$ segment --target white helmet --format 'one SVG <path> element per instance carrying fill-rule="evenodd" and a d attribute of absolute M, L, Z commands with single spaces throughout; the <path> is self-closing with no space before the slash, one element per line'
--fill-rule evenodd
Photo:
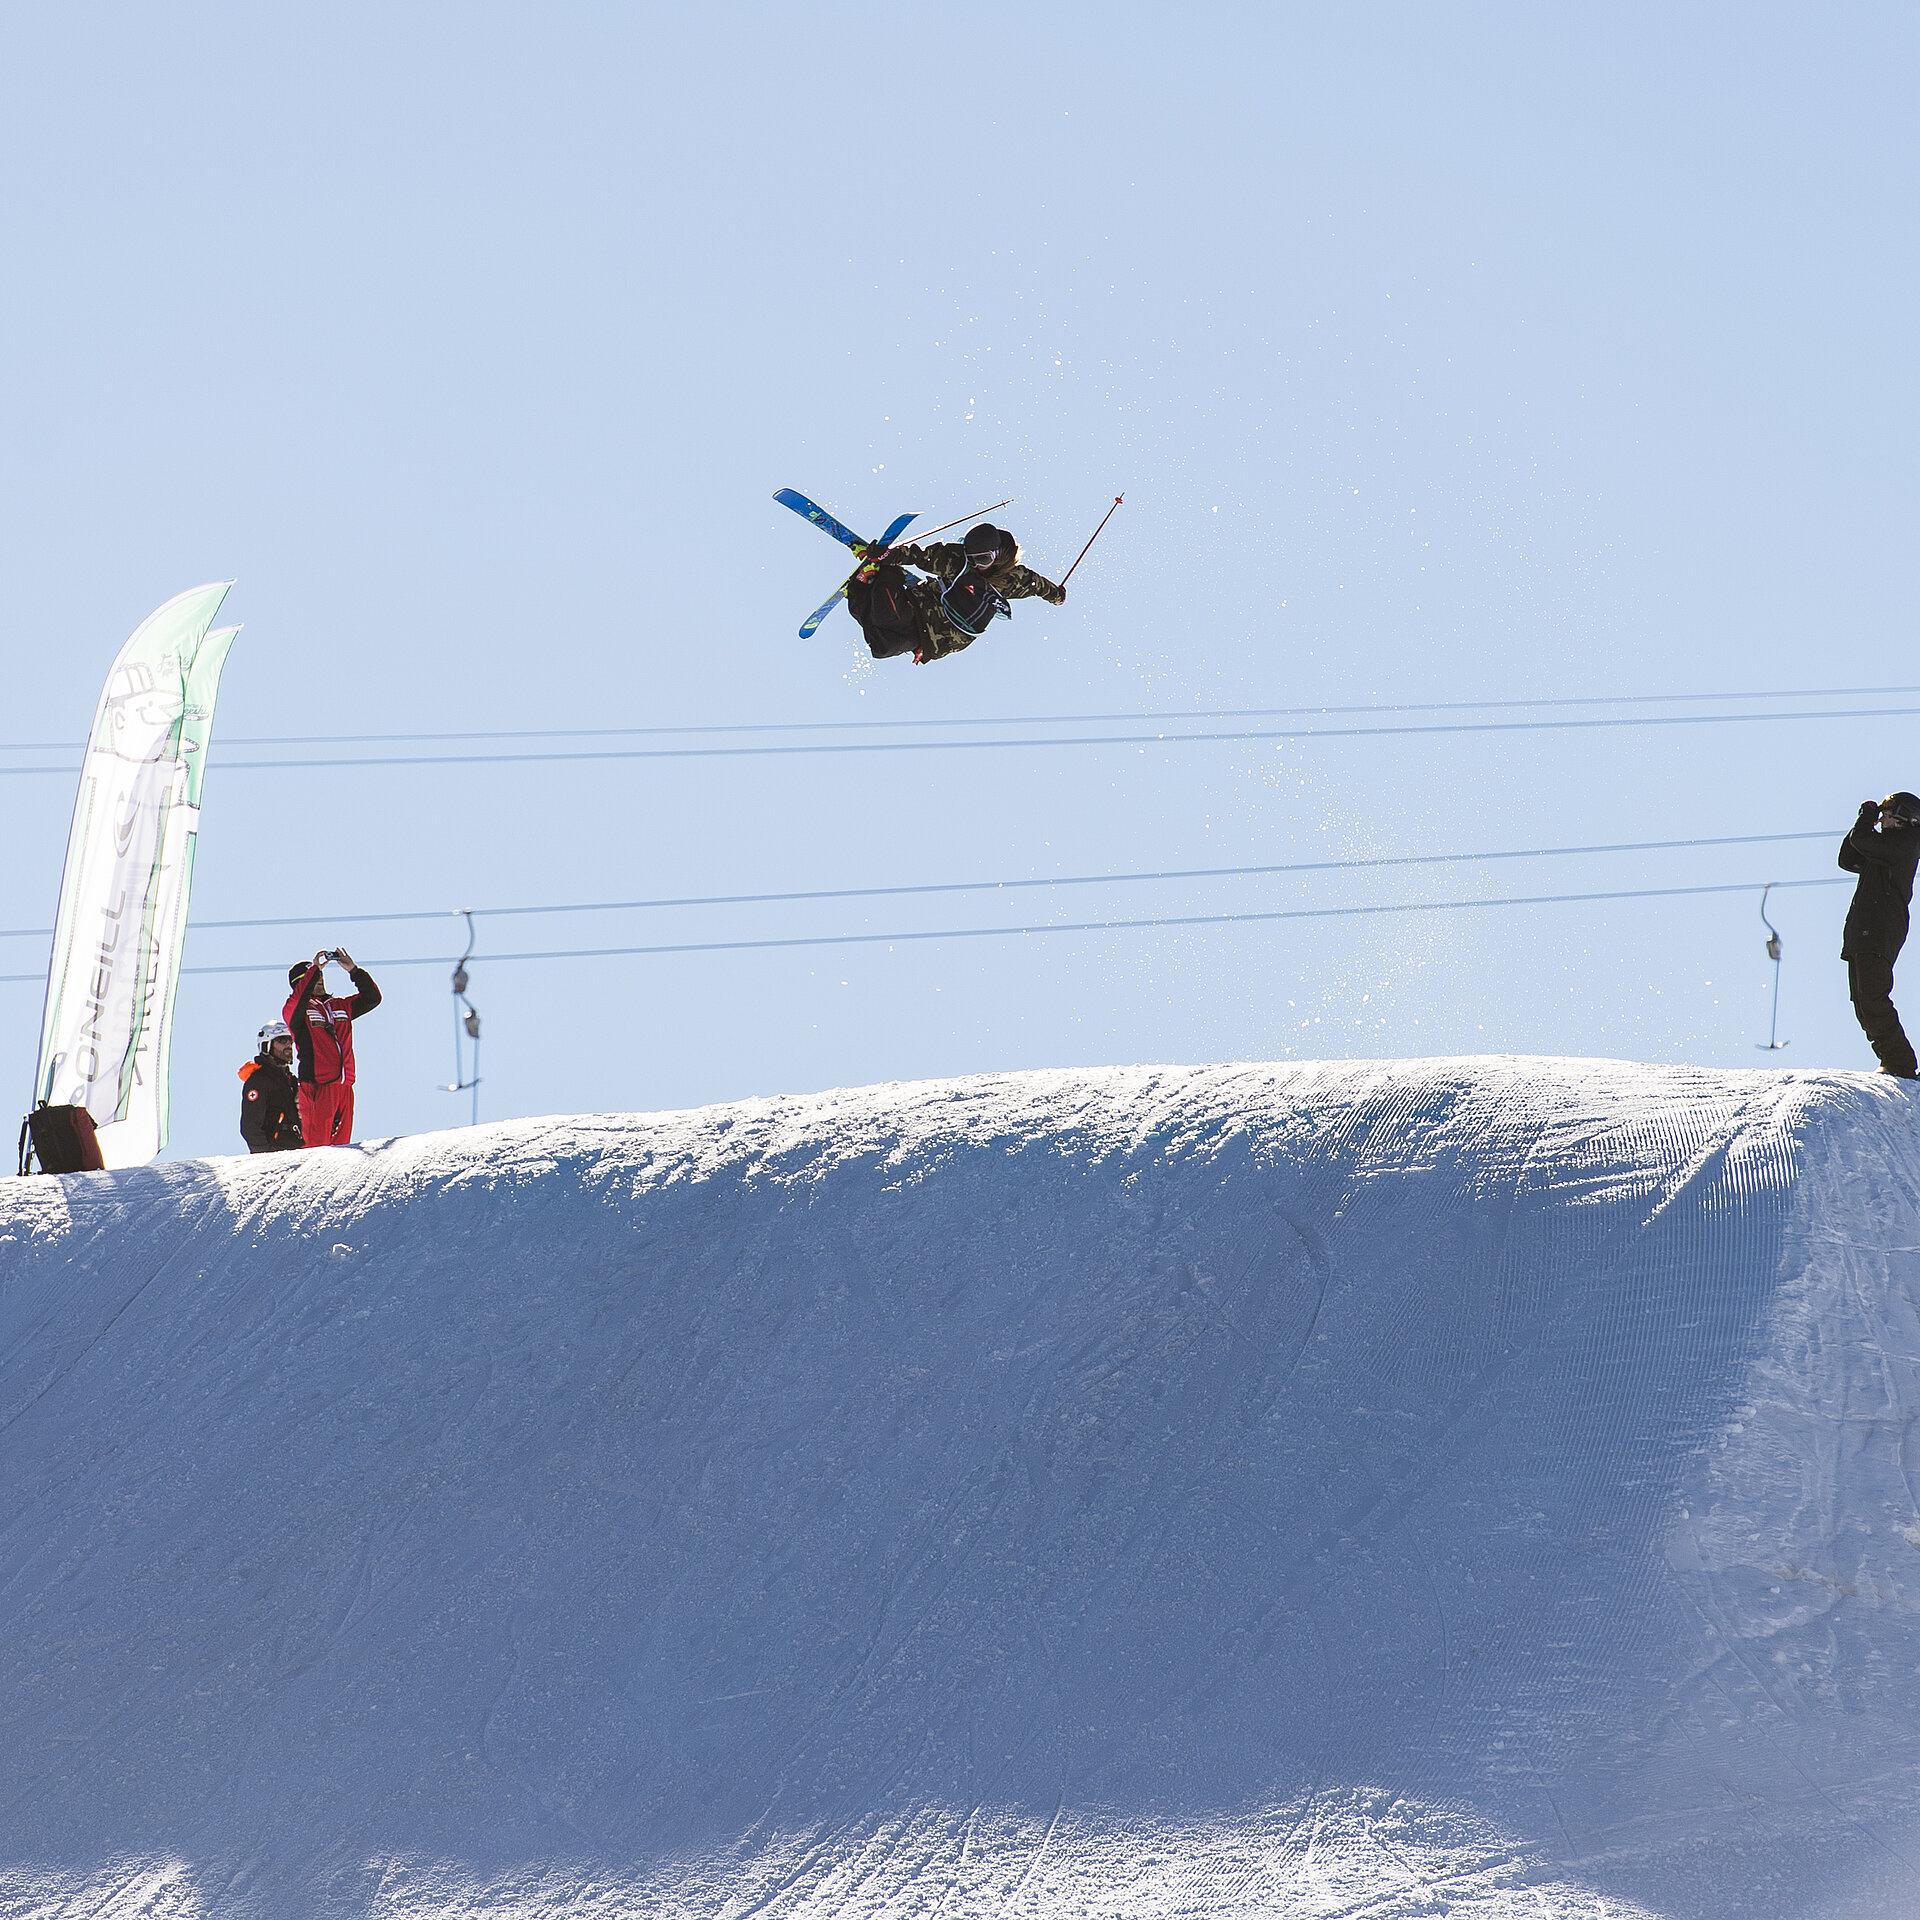
<path fill-rule="evenodd" d="M 280 1038 L 293 1038 L 291 1030 L 283 1020 L 275 1020 L 263 1026 L 258 1032 L 258 1050 L 262 1055 L 267 1052 L 272 1042 Z"/>

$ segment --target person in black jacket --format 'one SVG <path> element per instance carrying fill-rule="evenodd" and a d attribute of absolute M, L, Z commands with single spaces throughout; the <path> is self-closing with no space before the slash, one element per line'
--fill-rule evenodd
<path fill-rule="evenodd" d="M 1920 852 L 1920 797 L 1899 791 L 1880 801 L 1862 801 L 1856 823 L 1843 840 L 1838 857 L 1839 867 L 1860 876 L 1845 921 L 1841 958 L 1848 964 L 1850 995 L 1856 1016 L 1879 1061 L 1881 1073 L 1909 1079 L 1917 1078 L 1916 1056 L 1891 999 L 1895 962 L 1909 930 L 1909 908 Z"/>
<path fill-rule="evenodd" d="M 238 1070 L 243 1086 L 240 1129 L 250 1152 L 261 1153 L 297 1150 L 304 1146 L 298 1103 L 298 1083 L 292 1070 L 295 1040 L 284 1021 L 273 1021 L 259 1030 L 257 1055 Z"/>

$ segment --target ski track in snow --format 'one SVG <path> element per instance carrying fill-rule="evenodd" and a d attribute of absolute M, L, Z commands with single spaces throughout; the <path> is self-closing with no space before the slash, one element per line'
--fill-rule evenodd
<path fill-rule="evenodd" d="M 527 1121 L 312 1154 L 0 1184 L 0 1916 L 449 1920 L 1284 1916 L 1288 1920 L 1905 1920 L 1920 1910 L 1919 1112 L 1910 1088 L 1854 1075 L 1496 1059 L 1045 1072 L 747 1102 L 700 1112 Z"/>

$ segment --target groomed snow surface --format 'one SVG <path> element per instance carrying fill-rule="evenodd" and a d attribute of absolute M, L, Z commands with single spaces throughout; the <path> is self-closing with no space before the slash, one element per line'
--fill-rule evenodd
<path fill-rule="evenodd" d="M 0 1186 L 0 1913 L 41 1916 L 1241 1916 L 1911 1916 L 1920 1912 L 1919 1095 L 1863 1076 L 1488 1060 L 1034 1073 L 652 1115 L 533 1121 L 254 1162 L 222 1160 Z"/>

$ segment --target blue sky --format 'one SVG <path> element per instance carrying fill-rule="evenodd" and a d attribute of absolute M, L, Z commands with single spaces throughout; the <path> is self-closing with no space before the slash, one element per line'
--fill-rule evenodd
<path fill-rule="evenodd" d="M 361 1032 L 363 1135 L 453 1124 L 449 910 L 1081 875 L 1836 829 L 1863 795 L 1920 784 L 1908 718 L 1282 741 L 245 771 L 240 760 L 367 758 L 376 747 L 226 749 L 242 738 L 424 731 L 914 723 L 904 732 L 700 736 L 692 745 L 1062 736 L 1071 726 L 967 728 L 983 718 L 1903 686 L 1914 673 L 1913 16 L 1895 8 L 968 9 L 350 7 L 310 14 L 193 7 L 11 11 L 0 28 L 7 74 L 0 532 L 10 580 L 11 740 L 78 742 L 112 654 L 149 609 L 197 581 L 233 575 L 237 620 L 206 796 L 188 964 L 276 966 L 335 938 L 375 965 L 389 1001 Z M 1034 937 L 475 965 L 472 993 L 487 1022 L 481 1116 L 668 1106 L 885 1079 L 1072 1063 L 1524 1051 L 1758 1065 L 1771 980 L 1752 892 L 1704 897 Z M 1832 848 L 1810 843 L 990 894 L 482 919 L 483 955 L 1824 877 Z M 1032 564 L 1058 575 L 1117 491 L 1128 499 L 1057 612 L 1031 602 L 961 658 L 926 669 L 870 663 L 846 615 L 797 640 L 844 554 L 768 497 L 788 484 L 867 532 L 910 507 L 929 525 L 1001 496 Z M 175 1030 L 173 1154 L 235 1147 L 236 1069 L 281 992 L 269 973 L 188 977 Z M 1836 956 L 1844 888 L 1779 895 L 1787 1065 L 1867 1066 Z M 67 773 L 7 776 L 4 926 L 50 926 L 73 789 Z M 0 985 L 0 1059 L 26 1101 L 41 995 Z M 311 928 L 218 932 L 207 920 L 309 914 Z M 0 972 L 44 967 L 45 940 L 12 937 Z"/>

